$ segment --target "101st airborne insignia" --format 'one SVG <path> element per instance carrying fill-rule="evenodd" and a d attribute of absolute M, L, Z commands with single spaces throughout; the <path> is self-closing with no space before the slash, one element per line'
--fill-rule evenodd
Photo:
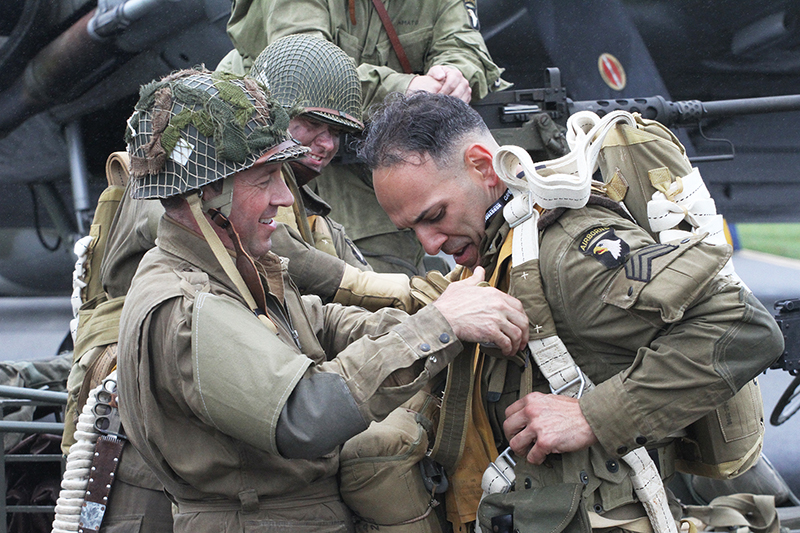
<path fill-rule="evenodd" d="M 624 264 L 630 253 L 630 247 L 624 240 L 614 234 L 614 230 L 609 227 L 599 227 L 590 229 L 581 238 L 579 242 L 579 249 L 584 255 L 593 257 L 608 269 L 616 268 Z"/>

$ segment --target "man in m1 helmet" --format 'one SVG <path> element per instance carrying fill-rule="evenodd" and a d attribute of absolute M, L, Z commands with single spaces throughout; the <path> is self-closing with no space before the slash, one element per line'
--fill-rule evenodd
<path fill-rule="evenodd" d="M 270 251 L 278 208 L 292 206 L 293 198 L 281 176 L 281 165 L 308 152 L 287 136 L 288 115 L 255 81 L 201 71 L 183 71 L 144 87 L 129 125 L 128 146 L 134 199 L 161 199 L 166 211 L 159 224 L 156 247 L 144 255 L 127 295 L 120 322 L 118 380 L 121 418 L 131 443 L 160 480 L 175 506 L 175 532 L 276 530 L 353 531 L 352 519 L 340 496 L 337 478 L 340 445 L 406 401 L 452 361 L 464 342 L 494 342 L 509 356 L 526 344 L 528 320 L 518 301 L 480 283 L 484 275 L 480 269 L 468 280 L 451 284 L 437 301 L 411 316 L 391 307 L 373 314 L 355 306 L 323 305 L 318 297 L 301 297 L 286 274 L 286 262 Z"/>
<path fill-rule="evenodd" d="M 342 133 L 359 133 L 364 126 L 361 120 L 361 87 L 354 61 L 335 45 L 320 38 L 308 35 L 291 35 L 275 41 L 260 54 L 251 68 L 250 76 L 268 86 L 272 94 L 288 112 L 290 119 L 288 130 L 292 137 L 311 150 L 304 157 L 287 163 L 283 168 L 284 179 L 295 197 L 295 204 L 290 208 L 280 208 L 276 218 L 281 224 L 273 236 L 274 252 L 290 259 L 290 273 L 301 292 L 317 294 L 325 300 L 348 305 L 359 305 L 373 311 L 389 305 L 412 311 L 408 277 L 402 274 L 376 274 L 340 224 L 329 218 L 330 206 L 307 186 L 330 162 L 338 150 Z"/>

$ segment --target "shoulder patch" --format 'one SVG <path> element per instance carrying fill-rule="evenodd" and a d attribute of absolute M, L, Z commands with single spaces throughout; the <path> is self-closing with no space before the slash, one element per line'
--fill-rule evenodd
<path fill-rule="evenodd" d="M 584 255 L 593 257 L 608 269 L 612 269 L 624 264 L 630 253 L 630 247 L 624 240 L 614 234 L 614 230 L 609 227 L 605 226 L 592 228 L 582 235 L 579 241 L 579 249 Z"/>
<path fill-rule="evenodd" d="M 669 253 L 678 248 L 678 246 L 665 244 L 655 244 L 642 248 L 633 254 L 625 265 L 626 277 L 631 280 L 649 282 L 652 276 L 651 269 L 653 259 L 660 257 Z"/>
<path fill-rule="evenodd" d="M 464 0 L 464 4 L 467 10 L 469 20 L 471 25 L 474 30 L 480 31 L 480 23 L 478 18 L 477 5 L 477 0 Z"/>

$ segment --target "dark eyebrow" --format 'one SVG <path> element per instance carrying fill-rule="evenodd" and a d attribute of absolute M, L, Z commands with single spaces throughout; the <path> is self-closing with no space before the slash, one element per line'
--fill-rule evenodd
<path fill-rule="evenodd" d="M 415 225 L 419 223 L 426 218 L 427 215 L 431 208 L 430 208 L 423 210 L 415 219 L 411 224 Z"/>

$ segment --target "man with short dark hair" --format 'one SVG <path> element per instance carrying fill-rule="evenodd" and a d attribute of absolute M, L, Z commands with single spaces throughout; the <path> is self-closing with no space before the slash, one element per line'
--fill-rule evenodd
<path fill-rule="evenodd" d="M 596 386 L 578 399 L 552 394 L 543 375 L 534 371 L 531 394 L 522 395 L 524 368 L 483 356 L 482 395 L 498 450 L 508 444 L 518 457 L 516 491 L 583 482 L 583 504 L 593 524 L 622 527 L 646 516 L 621 457 L 642 445 L 661 459 L 661 475 L 667 477 L 674 471 L 673 435 L 732 397 L 775 360 L 782 351 L 782 339 L 773 319 L 747 288 L 719 272 L 730 253 L 729 247 L 706 244 L 700 239 L 689 239 L 667 246 L 659 245 L 615 203 L 601 194 L 593 194 L 584 208 L 545 210 L 538 223 L 540 281 L 559 336 L 575 361 Z M 444 251 L 469 268 L 483 268 L 504 287 L 523 284 L 539 271 L 508 270 L 499 264 L 510 229 L 501 212 L 512 197 L 494 168 L 494 159 L 499 147 L 477 113 L 458 99 L 432 94 L 397 95 L 375 114 L 360 153 L 372 169 L 377 198 L 397 227 L 413 229 L 429 255 Z M 611 284 L 627 277 L 626 261 L 644 260 L 653 267 L 633 291 L 634 282 Z M 598 244 L 601 235 L 613 239 L 626 253 L 613 254 Z M 474 520 L 477 501 L 471 510 L 448 513 L 455 523 Z M 538 338 L 532 322 L 531 339 Z"/>

